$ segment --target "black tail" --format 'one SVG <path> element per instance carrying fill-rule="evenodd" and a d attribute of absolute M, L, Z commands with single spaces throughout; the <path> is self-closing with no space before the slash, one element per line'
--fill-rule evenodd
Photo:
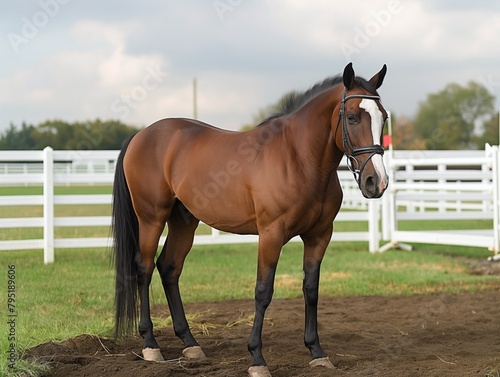
<path fill-rule="evenodd" d="M 115 303 L 115 337 L 125 335 L 129 333 L 135 328 L 137 320 L 137 274 L 138 268 L 137 259 L 139 255 L 138 236 L 138 220 L 133 208 L 130 194 L 124 172 L 123 165 L 124 155 L 133 136 L 124 143 L 116 163 L 116 168 L 114 180 L 113 194 L 112 227 L 114 240 L 113 247 L 113 253 L 116 270 Z"/>

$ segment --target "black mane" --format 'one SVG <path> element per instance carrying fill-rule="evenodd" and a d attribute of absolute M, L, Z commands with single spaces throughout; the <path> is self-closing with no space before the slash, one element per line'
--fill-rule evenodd
<path fill-rule="evenodd" d="M 275 108 L 275 112 L 262 121 L 258 126 L 262 125 L 270 120 L 283 116 L 289 115 L 304 105 L 319 94 L 324 92 L 332 87 L 343 83 L 343 79 L 342 75 L 335 75 L 337 76 L 328 77 L 322 81 L 317 83 L 307 90 L 302 92 L 298 91 L 294 91 L 287 93 Z M 355 83 L 365 90 L 374 95 L 378 95 L 376 88 L 366 80 L 360 77 L 355 77 Z"/>

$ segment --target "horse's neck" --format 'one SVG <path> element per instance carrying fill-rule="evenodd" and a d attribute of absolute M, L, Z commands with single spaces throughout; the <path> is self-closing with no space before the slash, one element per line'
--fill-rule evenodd
<path fill-rule="evenodd" d="M 340 96 L 335 88 L 332 89 L 316 97 L 303 106 L 296 114 L 296 120 L 295 125 L 301 149 L 305 150 L 304 157 L 310 160 L 309 163 L 328 174 L 337 168 L 343 156 L 343 152 L 339 150 L 336 143 L 335 124 L 332 128 L 332 116 L 335 109 L 338 105 Z M 340 128 L 337 132 L 343 132 Z"/>

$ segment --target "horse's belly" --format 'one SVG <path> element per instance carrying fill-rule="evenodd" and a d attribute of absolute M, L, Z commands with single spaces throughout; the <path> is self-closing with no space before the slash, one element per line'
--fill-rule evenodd
<path fill-rule="evenodd" d="M 228 207 L 221 211 L 212 208 L 212 211 L 207 212 L 203 211 L 198 214 L 195 211 L 194 215 L 203 222 L 208 225 L 221 231 L 226 232 L 240 234 L 258 234 L 256 223 L 252 216 L 246 216 L 233 208 Z"/>
<path fill-rule="evenodd" d="M 208 225 L 221 231 L 240 234 L 257 234 L 256 218 L 251 207 L 250 207 L 242 200 L 241 195 L 221 195 L 222 193 L 217 194 L 206 189 L 200 189 L 194 188 L 188 197 L 183 196 L 179 198 L 190 212 L 201 221 Z"/>
<path fill-rule="evenodd" d="M 214 228 L 224 232 L 239 234 L 257 234 L 258 232 L 255 223 L 250 223 L 246 222 L 242 223 L 236 223 L 222 222 L 218 221 L 218 222 L 207 224 Z"/>

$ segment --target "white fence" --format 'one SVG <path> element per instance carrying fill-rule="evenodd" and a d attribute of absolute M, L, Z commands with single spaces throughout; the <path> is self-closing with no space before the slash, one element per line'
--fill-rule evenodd
<path fill-rule="evenodd" d="M 487 145 L 484 151 L 398 151 L 387 155 L 391 181 L 389 194 L 384 197 L 384 239 L 389 239 L 390 243 L 382 247 L 381 251 L 394 247 L 408 248 L 404 243 L 426 243 L 486 247 L 497 255 L 499 249 L 499 181 L 498 148 Z M 477 222 L 473 229 L 453 229 L 452 220 L 487 220 Z M 409 230 L 403 223 L 416 220 L 429 222 L 428 230 Z M 449 229 L 435 230 L 436 224 L 439 220 L 449 222 Z"/>
<path fill-rule="evenodd" d="M 0 238 L 0 250 L 44 249 L 44 263 L 52 263 L 54 259 L 54 248 L 79 248 L 110 247 L 111 241 L 108 237 L 90 238 L 55 238 L 54 231 L 56 227 L 76 227 L 111 226 L 111 216 L 88 216 L 54 217 L 54 205 L 85 205 L 110 204 L 112 200 L 111 195 L 54 195 L 54 185 L 112 185 L 113 181 L 115 164 L 119 151 L 54 151 L 49 147 L 41 151 L 0 151 L 0 186 L 8 186 L 43 185 L 43 195 L 13 195 L 0 197 L 0 208 L 11 206 L 43 206 L 43 217 L 28 217 L 8 218 L 0 216 L 0 230 L 10 228 L 43 228 L 43 238 L 14 240 Z M 381 233 L 379 229 L 381 200 L 367 201 L 362 197 L 349 171 L 345 170 L 339 172 L 344 191 L 344 205 L 335 222 L 349 221 L 368 223 L 368 231 L 354 232 L 335 232 L 332 241 L 368 241 L 369 251 L 374 252 L 379 249 Z M 213 228 L 211 235 L 196 235 L 194 243 L 199 245 L 213 244 L 257 242 L 257 236 L 222 234 Z M 297 237 L 290 241 L 300 241 Z M 160 242 L 165 242 L 163 237 Z"/>
<path fill-rule="evenodd" d="M 335 232 L 332 241 L 367 241 L 370 252 L 383 251 L 393 247 L 406 247 L 405 243 L 429 243 L 486 247 L 496 254 L 499 250 L 499 156 L 498 147 L 487 146 L 484 151 L 395 151 L 386 153 L 386 160 L 391 178 L 389 192 L 385 194 L 382 200 L 364 200 L 349 170 L 338 171 L 344 191 L 344 204 L 335 222 L 351 221 L 364 223 L 368 230 L 359 232 Z M 112 195 L 54 195 L 54 186 L 77 185 L 112 185 L 117 151 L 94 151 L 90 152 L 58 151 L 47 148 L 43 151 L 0 151 L 0 186 L 43 185 L 43 195 L 20 195 L 0 196 L 0 209 L 11 206 L 40 206 L 44 209 L 42 217 L 8 217 L 0 215 L 0 231 L 10 228 L 43 228 L 43 237 L 38 239 L 24 239 L 14 240 L 0 236 L 0 250 L 43 249 L 45 263 L 54 262 L 54 248 L 71 248 L 110 247 L 111 241 L 108 237 L 90 238 L 55 238 L 54 228 L 111 226 L 111 216 L 86 216 L 54 217 L 54 207 L 62 205 L 82 205 L 111 204 Z M 222 234 L 213 228 L 211 235 L 196 235 L 195 245 L 257 242 L 257 236 Z M 450 221 L 459 219 L 478 220 L 474 229 L 459 230 L 433 230 L 436 221 Z M 429 221 L 429 230 L 408 229 L 412 221 Z M 391 241 L 386 245 L 379 248 L 382 239 Z M 300 241 L 298 236 L 291 241 Z"/>

